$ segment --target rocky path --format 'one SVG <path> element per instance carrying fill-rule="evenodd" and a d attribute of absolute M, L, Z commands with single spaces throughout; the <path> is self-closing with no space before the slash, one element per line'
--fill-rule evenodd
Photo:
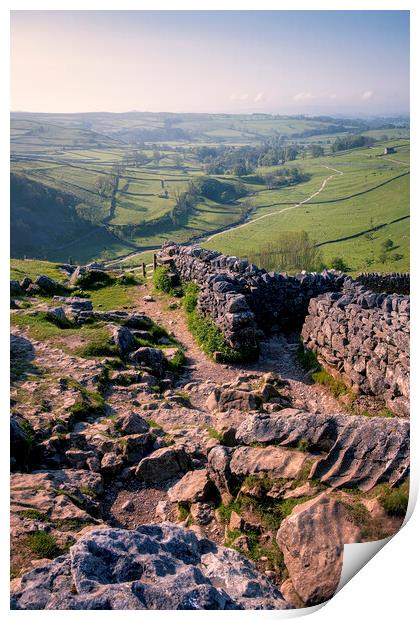
<path fill-rule="evenodd" d="M 241 367 L 237 366 L 217 364 L 207 357 L 205 353 L 199 348 L 187 326 L 184 312 L 179 299 L 160 296 L 153 291 L 150 284 L 139 286 L 139 293 L 135 302 L 136 311 L 144 312 L 173 335 L 182 346 L 187 360 L 186 368 L 181 379 L 181 384 L 192 383 L 202 383 L 209 381 L 216 383 L 233 382 Z M 194 402 L 194 406 L 200 406 L 203 404 Z M 168 308 L 172 304 L 177 306 L 173 309 Z M 150 297 L 155 301 L 145 301 Z"/>
<path fill-rule="evenodd" d="M 184 312 L 178 299 L 156 295 L 151 289 L 151 284 L 141 286 L 136 301 L 136 310 L 147 314 L 155 321 L 167 329 L 178 341 L 183 346 L 187 360 L 186 372 L 182 376 L 180 380 L 181 385 L 192 383 L 202 384 L 209 383 L 222 384 L 233 383 L 240 372 L 255 372 L 262 375 L 267 372 L 276 372 L 281 379 L 290 382 L 290 397 L 294 407 L 306 409 L 314 413 L 341 413 L 345 411 L 343 405 L 321 386 L 315 384 L 303 370 L 296 356 L 299 340 L 298 333 L 282 334 L 274 334 L 261 343 L 261 353 L 259 359 L 252 364 L 223 365 L 213 362 L 199 347 L 188 329 Z M 202 409 L 208 393 L 200 391 L 197 393 L 191 392 L 191 401 L 194 407 Z M 168 309 L 172 303 L 177 305 L 175 309 Z M 155 301 L 145 301 L 151 296 Z"/>

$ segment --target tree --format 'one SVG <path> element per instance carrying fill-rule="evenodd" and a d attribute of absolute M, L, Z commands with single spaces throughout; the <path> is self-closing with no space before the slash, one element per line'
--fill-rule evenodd
<path fill-rule="evenodd" d="M 248 174 L 248 170 L 246 166 L 245 162 L 237 162 L 233 167 L 232 171 L 233 175 L 238 176 L 244 176 Z"/>
<path fill-rule="evenodd" d="M 174 164 L 176 169 L 182 169 L 183 165 L 182 164 L 182 160 L 183 162 L 181 155 L 177 153 L 173 157 Z"/>
<path fill-rule="evenodd" d="M 340 257 L 336 256 L 331 259 L 331 267 L 336 270 L 338 271 L 347 272 L 351 270 L 342 257 Z"/>
<path fill-rule="evenodd" d="M 322 255 L 319 249 L 310 238 L 306 231 L 285 231 L 275 233 L 270 242 L 265 243 L 263 248 L 259 248 L 254 251 L 251 250 L 247 256 L 250 261 L 267 270 L 295 272 L 303 270 L 314 271 L 321 271 L 325 266 L 322 259 Z"/>
<path fill-rule="evenodd" d="M 112 189 L 112 184 L 111 179 L 108 175 L 106 176 L 102 176 L 98 177 L 97 182 L 96 180 L 95 187 L 97 192 L 101 198 L 107 198 L 111 195 Z"/>
<path fill-rule="evenodd" d="M 388 251 L 394 248 L 394 242 L 390 239 L 388 237 L 388 239 L 382 242 L 381 247 L 384 251 Z"/>
<path fill-rule="evenodd" d="M 269 190 L 274 188 L 276 185 L 276 176 L 273 174 L 265 174 L 263 178 L 266 186 Z"/>
<path fill-rule="evenodd" d="M 153 150 L 152 157 L 153 160 L 157 167 L 158 165 L 159 167 L 160 161 L 162 158 L 162 157 L 161 153 L 157 150 Z"/>
<path fill-rule="evenodd" d="M 312 156 L 313 157 L 315 158 L 324 156 L 324 148 L 321 146 L 316 144 L 312 144 L 309 149 Z"/>

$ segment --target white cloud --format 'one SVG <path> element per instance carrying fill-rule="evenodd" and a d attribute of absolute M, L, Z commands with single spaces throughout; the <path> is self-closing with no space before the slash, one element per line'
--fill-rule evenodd
<path fill-rule="evenodd" d="M 315 97 L 312 93 L 308 92 L 302 92 L 295 95 L 294 95 L 293 99 L 296 101 L 301 101 L 315 99 Z"/>
<path fill-rule="evenodd" d="M 331 95 L 330 93 L 330 98 L 331 100 L 335 100 L 337 97 L 336 93 L 332 93 Z"/>
<path fill-rule="evenodd" d="M 254 102 L 260 102 L 265 101 L 265 96 L 264 92 L 258 92 L 254 99 Z"/>
<path fill-rule="evenodd" d="M 367 90 L 362 93 L 361 97 L 363 100 L 367 100 L 371 98 L 373 96 L 374 92 L 371 90 Z"/>

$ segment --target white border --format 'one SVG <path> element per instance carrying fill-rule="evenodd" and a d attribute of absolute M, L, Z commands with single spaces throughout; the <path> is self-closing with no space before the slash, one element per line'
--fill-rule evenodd
<path fill-rule="evenodd" d="M 3 502 L 1 515 L 4 522 L 1 531 L 1 608 L 8 614 L 17 613 L 9 611 L 8 511 L 9 499 L 8 476 L 9 466 L 8 443 L 8 411 L 9 407 L 8 386 L 8 327 L 9 314 L 8 303 L 9 219 L 8 215 L 9 195 L 9 100 L 4 94 L 9 84 L 9 10 L 411 10 L 411 108 L 413 112 L 411 122 L 411 163 L 415 174 L 411 176 L 411 240 L 412 305 L 416 319 L 418 315 L 418 297 L 419 285 L 417 273 L 418 257 L 417 234 L 420 234 L 419 221 L 420 202 L 418 165 L 419 161 L 419 126 L 417 114 L 420 109 L 418 92 L 419 56 L 419 15 L 418 2 L 403 0 L 399 2 L 388 0 L 379 1 L 365 0 L 342 1 L 262 0 L 258 2 L 250 0 L 235 1 L 219 0 L 196 2 L 189 0 L 120 1 L 116 2 L 93 0 L 67 2 L 17 1 L 10 1 L 1 9 L 0 32 L 3 95 L 1 105 L 2 164 L 0 168 L 2 185 L 0 240 L 1 264 L 1 296 L 3 319 L 0 332 L 1 362 L 1 426 L 3 442 L 1 453 L 0 477 Z M 294 612 L 242 611 L 241 616 L 252 614 L 278 614 L 282 617 L 298 616 L 317 611 L 319 620 L 352 620 L 356 617 L 392 620 L 418 617 L 418 595 L 419 555 L 414 543 L 418 542 L 420 512 L 418 508 L 401 531 L 362 569 L 351 580 L 351 584 L 346 586 L 324 606 Z M 410 500 L 410 513 L 417 497 L 419 477 L 419 413 L 416 409 L 420 401 L 415 379 L 412 383 L 412 447 L 411 456 L 412 470 Z M 411 331 L 412 355 L 412 377 L 417 378 L 419 367 L 420 333 L 415 329 Z M 140 612 L 142 617 L 181 617 L 184 611 Z M 21 612 L 21 614 L 31 613 L 33 618 L 54 614 L 54 618 L 75 613 L 63 611 Z M 219 611 L 195 612 L 195 614 L 206 614 L 206 618 L 218 617 Z M 121 618 L 130 612 L 113 611 Z M 79 611 L 79 616 L 92 613 Z"/>

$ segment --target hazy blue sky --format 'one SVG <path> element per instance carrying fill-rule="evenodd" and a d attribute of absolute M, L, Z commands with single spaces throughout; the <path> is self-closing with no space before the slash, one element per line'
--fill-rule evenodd
<path fill-rule="evenodd" d="M 152 111 L 318 113 L 368 114 L 407 113 L 409 109 L 409 13 L 405 11 L 193 11 L 154 12 L 148 11 L 12 11 L 11 24 L 11 110 L 56 112 L 148 110 Z"/>

